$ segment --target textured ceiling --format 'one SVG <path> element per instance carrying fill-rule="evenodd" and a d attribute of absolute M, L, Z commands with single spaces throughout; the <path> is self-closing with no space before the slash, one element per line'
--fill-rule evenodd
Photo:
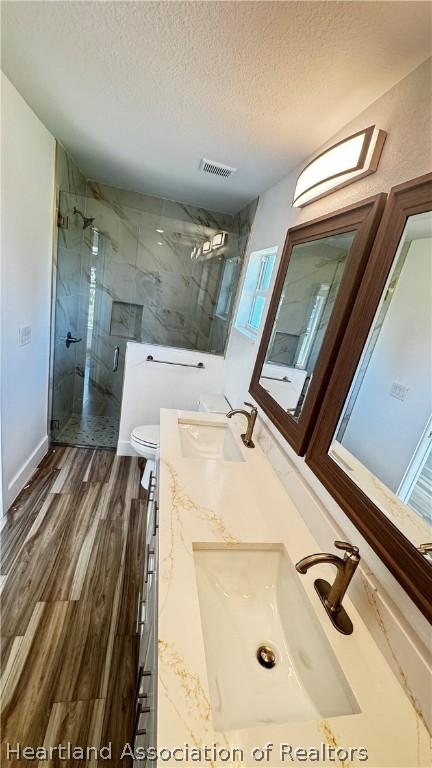
<path fill-rule="evenodd" d="M 88 177 L 107 183 L 232 213 L 285 175 L 350 120 L 430 55 L 430 4 L 422 2 L 67 2 L 2 2 L 2 69 L 41 119 L 71 153 Z M 200 174 L 198 167 L 202 155 L 237 167 L 239 172 L 227 180 Z"/>

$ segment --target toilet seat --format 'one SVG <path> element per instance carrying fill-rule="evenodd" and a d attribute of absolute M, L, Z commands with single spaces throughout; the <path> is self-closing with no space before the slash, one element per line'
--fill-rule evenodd
<path fill-rule="evenodd" d="M 133 429 L 131 433 L 131 441 L 135 442 L 147 449 L 157 451 L 159 447 L 160 439 L 160 430 L 159 425 L 142 425 L 144 426 L 139 426 Z"/>
<path fill-rule="evenodd" d="M 138 455 L 146 459 L 144 471 L 141 481 L 141 485 L 148 491 L 151 475 L 155 468 L 156 458 L 159 450 L 160 430 L 159 425 L 143 425 L 133 429 L 130 436 L 130 443 Z"/>

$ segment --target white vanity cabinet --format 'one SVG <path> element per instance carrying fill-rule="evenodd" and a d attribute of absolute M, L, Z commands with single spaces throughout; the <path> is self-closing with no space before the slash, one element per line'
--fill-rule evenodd
<path fill-rule="evenodd" d="M 139 600 L 137 628 L 139 635 L 139 651 L 135 725 L 134 732 L 134 752 L 136 756 L 140 751 L 155 746 L 157 702 L 157 601 L 158 589 L 157 576 L 158 554 L 158 466 L 150 478 L 147 506 L 144 571 L 141 591 Z M 148 768 L 156 763 L 148 759 L 136 758 L 133 765 L 137 768 Z"/>

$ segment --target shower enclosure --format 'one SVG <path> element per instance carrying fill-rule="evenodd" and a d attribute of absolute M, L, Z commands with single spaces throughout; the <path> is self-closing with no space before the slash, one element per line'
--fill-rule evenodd
<path fill-rule="evenodd" d="M 85 212 L 87 200 L 61 192 L 56 271 L 52 405 L 51 436 L 54 441 L 67 444 L 115 447 L 119 423 L 121 383 L 119 373 L 121 369 L 120 346 L 124 357 L 124 347 L 119 339 L 111 334 L 104 315 L 104 286 L 106 282 L 107 258 L 106 238 L 93 221 L 90 226 L 84 227 L 82 217 L 74 212 L 74 207 Z"/>
<path fill-rule="evenodd" d="M 232 217 L 216 214 L 203 215 L 204 211 L 169 201 L 143 197 L 150 202 L 146 210 L 127 207 L 100 199 L 61 192 L 59 198 L 58 240 L 54 302 L 51 437 L 54 442 L 73 445 L 115 448 L 117 443 L 126 345 L 129 340 L 223 354 L 241 267 L 240 239 L 236 232 Z M 203 246 L 222 230 L 225 238 L 222 246 L 202 254 Z"/>

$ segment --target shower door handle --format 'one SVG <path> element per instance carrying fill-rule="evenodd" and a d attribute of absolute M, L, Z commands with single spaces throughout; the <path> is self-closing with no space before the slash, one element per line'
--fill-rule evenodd
<path fill-rule="evenodd" d="M 113 361 L 113 365 L 112 369 L 115 373 L 118 369 L 119 356 L 119 352 L 120 350 L 118 345 L 116 348 L 115 346 Z"/>
<path fill-rule="evenodd" d="M 66 337 L 62 337 L 62 340 L 66 342 L 66 347 L 69 348 L 71 344 L 75 344 L 81 342 L 83 338 L 77 338 L 72 336 L 71 332 L 69 330 Z"/>

